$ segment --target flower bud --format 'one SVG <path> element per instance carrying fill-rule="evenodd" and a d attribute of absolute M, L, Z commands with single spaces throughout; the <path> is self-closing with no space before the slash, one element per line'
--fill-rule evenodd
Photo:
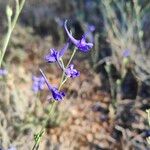
<path fill-rule="evenodd" d="M 13 13 L 12 8 L 8 5 L 7 4 L 6 11 L 6 15 L 9 17 L 11 17 Z"/>
<path fill-rule="evenodd" d="M 129 58 L 125 57 L 124 59 L 123 57 L 123 63 L 124 65 L 128 65 L 129 63 Z"/>
<path fill-rule="evenodd" d="M 121 81 L 122 80 L 118 79 L 116 81 L 117 86 L 120 86 L 121 85 Z"/>
<path fill-rule="evenodd" d="M 139 37 L 142 38 L 143 38 L 143 31 L 141 31 L 143 30 L 139 31 Z"/>
<path fill-rule="evenodd" d="M 107 72 L 108 73 L 110 73 L 111 69 L 111 65 L 110 62 L 106 62 L 105 69 Z"/>

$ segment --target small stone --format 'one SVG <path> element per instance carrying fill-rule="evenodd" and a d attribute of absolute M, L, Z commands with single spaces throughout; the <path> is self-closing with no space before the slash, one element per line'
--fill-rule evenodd
<path fill-rule="evenodd" d="M 91 142 L 93 141 L 93 135 L 89 133 L 86 135 L 88 141 Z"/>

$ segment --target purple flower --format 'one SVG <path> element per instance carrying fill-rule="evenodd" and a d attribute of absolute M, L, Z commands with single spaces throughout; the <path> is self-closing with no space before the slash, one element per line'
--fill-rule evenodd
<path fill-rule="evenodd" d="M 45 83 L 46 83 L 49 90 L 52 94 L 53 98 L 57 101 L 61 101 L 65 95 L 65 93 L 58 90 L 58 88 L 54 87 L 52 87 L 48 81 L 47 77 L 45 75 L 41 69 L 40 70 L 40 71 L 45 81 Z"/>
<path fill-rule="evenodd" d="M 52 89 L 48 89 L 51 91 L 53 98 L 57 101 L 61 101 L 65 95 L 65 93 L 58 90 L 58 88 L 54 87 L 50 88 Z"/>
<path fill-rule="evenodd" d="M 5 69 L 0 68 L 0 76 L 5 76 L 7 74 L 7 70 Z"/>
<path fill-rule="evenodd" d="M 74 70 L 74 65 L 72 64 L 71 63 L 67 69 L 66 67 L 65 74 L 69 77 L 74 78 L 79 76 L 80 74 L 75 68 Z"/>
<path fill-rule="evenodd" d="M 36 93 L 44 89 L 45 80 L 44 79 L 42 76 L 36 77 L 37 76 L 33 76 L 32 79 L 33 81 L 32 90 Z"/>
<path fill-rule="evenodd" d="M 63 20 L 57 17 L 54 18 L 57 24 L 61 27 L 63 27 Z"/>
<path fill-rule="evenodd" d="M 124 56 L 122 57 L 129 57 L 130 55 L 130 50 L 128 49 L 126 49 L 124 50 L 122 55 Z"/>
<path fill-rule="evenodd" d="M 58 51 L 55 49 L 54 48 L 50 49 L 50 53 L 45 56 L 45 58 L 46 62 L 51 63 L 58 61 L 56 62 L 58 62 L 61 56 L 62 57 L 63 56 L 65 52 L 68 48 L 69 44 L 69 42 L 67 42 L 65 46 L 59 51 Z"/>
<path fill-rule="evenodd" d="M 92 0 L 85 0 L 85 6 L 87 9 L 91 9 L 93 7 L 94 3 Z"/>
<path fill-rule="evenodd" d="M 8 150 L 17 150 L 16 147 L 12 146 L 13 147 L 8 148 Z"/>
<path fill-rule="evenodd" d="M 50 49 L 50 53 L 45 56 L 45 58 L 46 62 L 50 63 L 55 62 L 58 60 L 59 55 L 58 51 L 57 51 L 54 49 Z"/>
<path fill-rule="evenodd" d="M 71 41 L 80 51 L 85 52 L 89 51 L 93 46 L 93 43 L 87 42 L 86 41 L 86 35 L 83 35 L 81 39 L 82 40 L 79 40 L 75 39 L 69 31 L 68 32 L 67 25 L 67 20 L 66 20 L 64 25 L 66 32 L 69 37 L 69 38 Z"/>
<path fill-rule="evenodd" d="M 88 39 L 92 42 L 94 42 L 94 37 L 93 33 L 95 30 L 95 26 L 93 25 L 88 25 L 87 28 L 87 30 L 85 34 Z"/>
<path fill-rule="evenodd" d="M 88 25 L 88 30 L 91 32 L 95 31 L 95 26 L 93 25 Z"/>

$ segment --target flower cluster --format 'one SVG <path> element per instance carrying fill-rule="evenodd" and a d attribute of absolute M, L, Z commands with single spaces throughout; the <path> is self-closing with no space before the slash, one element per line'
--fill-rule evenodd
<path fill-rule="evenodd" d="M 70 59 L 68 64 L 66 66 L 64 65 L 62 57 L 63 57 L 68 48 L 70 43 L 73 43 L 76 48 L 74 49 L 76 50 L 77 49 L 82 52 L 87 52 L 93 47 L 93 43 L 87 42 L 86 43 L 86 38 L 87 34 L 84 34 L 80 40 L 75 39 L 72 34 L 68 29 L 67 26 L 67 19 L 64 24 L 64 27 L 69 39 L 62 49 L 58 50 L 54 49 L 55 48 L 50 49 L 50 51 L 44 58 L 44 60 L 48 63 L 57 63 L 63 72 L 62 79 L 59 87 L 53 86 L 50 84 L 46 76 L 42 70 L 40 69 L 41 74 L 43 78 L 35 78 L 34 76 L 34 84 L 33 88 L 35 92 L 39 91 L 39 90 L 43 89 L 43 79 L 46 84 L 54 100 L 59 101 L 63 100 L 63 98 L 65 95 L 65 93 L 61 91 L 60 90 L 61 85 L 69 78 L 75 78 L 79 76 L 80 75 L 79 71 L 78 71 L 74 68 L 74 64 L 71 63 L 71 61 L 73 57 L 75 51 L 73 53 L 73 54 Z"/>

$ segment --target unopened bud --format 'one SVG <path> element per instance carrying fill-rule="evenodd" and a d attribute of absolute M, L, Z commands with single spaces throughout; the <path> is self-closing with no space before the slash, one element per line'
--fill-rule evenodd
<path fill-rule="evenodd" d="M 128 65 L 129 61 L 129 58 L 125 57 L 124 59 L 123 57 L 123 63 L 124 65 Z"/>
<path fill-rule="evenodd" d="M 8 17 L 11 17 L 13 13 L 12 9 L 8 4 L 6 8 L 6 13 Z"/>
<path fill-rule="evenodd" d="M 119 87 L 121 84 L 121 80 L 119 79 L 117 79 L 116 83 Z"/>
<path fill-rule="evenodd" d="M 139 31 L 139 37 L 142 38 L 143 36 L 143 31 L 141 31 L 143 30 Z"/>

